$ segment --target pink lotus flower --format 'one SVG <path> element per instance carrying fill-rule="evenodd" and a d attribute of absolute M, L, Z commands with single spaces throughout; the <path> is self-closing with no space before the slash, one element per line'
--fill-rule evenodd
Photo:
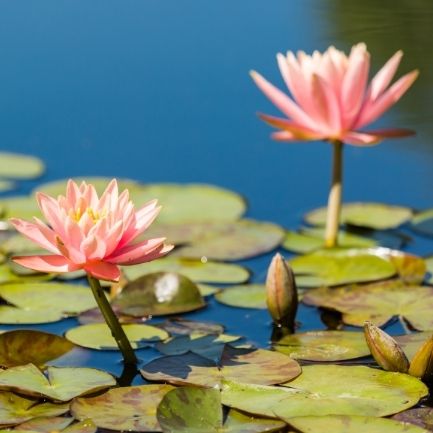
<path fill-rule="evenodd" d="M 34 223 L 18 219 L 10 219 L 16 229 L 28 238 L 53 254 L 15 257 L 14 261 L 25 267 L 44 272 L 63 273 L 82 269 L 95 278 L 114 281 L 118 281 L 120 276 L 119 265 L 132 265 L 154 260 L 170 251 L 174 247 L 164 244 L 165 238 L 150 239 L 134 243 L 135 239 L 148 228 L 160 211 L 156 200 L 150 201 L 136 211 L 126 189 L 119 195 L 117 183 L 113 178 L 100 198 L 93 185 L 84 182 L 79 186 L 70 179 L 67 185 L 66 196 L 59 196 L 57 200 L 42 193 L 37 194 L 38 204 L 49 225 L 34 217 Z"/>
<path fill-rule="evenodd" d="M 402 51 L 396 52 L 375 76 L 367 87 L 370 62 L 370 57 L 365 44 L 361 43 L 354 46 L 349 56 L 331 46 L 324 54 L 315 51 L 311 57 L 301 51 L 295 56 L 291 51 L 285 56 L 278 53 L 277 58 L 280 71 L 293 99 L 277 88 L 256 72 L 250 73 L 256 84 L 287 118 L 281 118 L 265 115 L 260 116 L 264 121 L 281 130 L 273 134 L 274 139 L 283 141 L 312 140 L 322 139 L 342 142 L 354 145 L 372 145 L 387 137 L 396 137 L 410 135 L 412 131 L 397 128 L 363 132 L 359 130 L 377 119 L 401 98 L 417 77 L 419 71 L 415 70 L 405 75 L 389 87 L 403 55 Z"/>

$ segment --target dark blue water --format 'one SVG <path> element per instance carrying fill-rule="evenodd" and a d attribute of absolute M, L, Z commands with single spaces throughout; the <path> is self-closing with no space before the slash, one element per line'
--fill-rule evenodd
<path fill-rule="evenodd" d="M 418 67 L 422 73 L 413 88 L 376 126 L 396 126 L 416 129 L 418 137 L 386 142 L 369 149 L 345 147 L 345 201 L 381 201 L 421 208 L 433 207 L 433 37 L 433 3 L 429 0 L 357 1 L 330 0 L 214 1 L 182 0 L 73 1 L 41 0 L 30 2 L 0 2 L 0 149 L 34 154 L 46 160 L 48 170 L 42 181 L 79 175 L 101 175 L 133 178 L 145 182 L 201 182 L 217 184 L 243 193 L 250 205 L 248 215 L 295 228 L 306 211 L 325 203 L 330 175 L 330 149 L 326 143 L 279 144 L 269 140 L 270 129 L 256 118 L 256 111 L 278 113 L 255 87 L 247 72 L 254 68 L 283 87 L 274 56 L 279 51 L 325 49 L 331 44 L 347 51 L 354 42 L 366 41 L 372 56 L 372 68 L 375 72 L 395 51 L 401 48 L 406 52 L 398 75 Z M 262 345 L 267 343 L 270 325 L 266 312 L 217 306 L 213 301 L 208 309 L 192 314 L 191 318 L 229 323 L 229 332 L 242 334 Z M 263 281 L 271 255 L 247 262 L 255 281 Z M 316 314 L 304 314 L 308 307 L 301 307 L 302 329 L 316 329 L 323 326 Z M 408 250 L 422 254 L 433 253 L 433 241 L 417 238 Z M 117 356 L 97 353 L 87 363 L 101 366 Z M 60 332 L 74 322 L 39 327 Z M 34 184 L 30 182 L 22 185 L 20 192 L 27 192 Z"/>

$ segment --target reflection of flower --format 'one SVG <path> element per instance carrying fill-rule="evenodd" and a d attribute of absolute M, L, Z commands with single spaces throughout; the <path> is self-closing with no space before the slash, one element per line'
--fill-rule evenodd
<path fill-rule="evenodd" d="M 110 182 L 100 199 L 93 185 L 84 182 L 79 186 L 70 179 L 67 185 L 66 196 L 59 196 L 57 200 L 42 193 L 37 194 L 38 203 L 50 227 L 34 217 L 34 223 L 12 218 L 11 222 L 19 232 L 53 254 L 15 257 L 14 261 L 26 267 L 39 271 L 61 273 L 82 269 L 95 278 L 115 281 L 119 279 L 120 273 L 118 265 L 131 265 L 154 260 L 171 250 L 172 246 L 163 245 L 165 238 L 150 239 L 134 243 L 137 237 L 145 231 L 156 217 L 160 209 L 155 200 L 147 203 L 138 210 L 134 210 L 134 204 L 130 201 L 128 189 L 119 195 L 117 183 L 115 179 Z"/>
<path fill-rule="evenodd" d="M 275 87 L 256 72 L 251 73 L 256 84 L 287 118 L 279 118 L 261 114 L 263 120 L 281 130 L 273 134 L 274 139 L 284 141 L 311 140 L 323 139 L 357 145 L 374 145 L 383 138 L 409 135 L 411 131 L 397 128 L 364 132 L 358 130 L 373 122 L 401 98 L 417 77 L 418 71 L 413 71 L 405 75 L 389 87 L 402 57 L 402 51 L 396 52 L 375 76 L 367 87 L 370 62 L 369 55 L 365 44 L 361 43 L 353 47 L 349 56 L 331 46 L 324 54 L 315 51 L 311 57 L 300 51 L 296 57 L 291 51 L 286 56 L 278 54 L 277 59 L 282 76 L 292 95 L 293 99 Z"/>

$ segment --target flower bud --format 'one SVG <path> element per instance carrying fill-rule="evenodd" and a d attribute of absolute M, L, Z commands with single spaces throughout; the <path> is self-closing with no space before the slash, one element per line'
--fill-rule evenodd
<path fill-rule="evenodd" d="M 417 377 L 421 379 L 425 382 L 432 382 L 433 378 L 433 336 L 426 340 L 418 350 L 414 356 L 410 364 L 409 370 L 409 374 L 413 376 Z"/>
<path fill-rule="evenodd" d="M 409 368 L 409 361 L 398 343 L 388 334 L 370 322 L 365 322 L 364 327 L 364 333 L 366 341 L 372 355 L 377 363 L 385 370 L 394 372 L 407 373 Z"/>
<path fill-rule="evenodd" d="M 292 270 L 281 255 L 277 253 L 273 258 L 269 267 L 266 282 L 266 299 L 268 310 L 274 321 L 279 325 L 287 328 L 294 333 L 295 325 L 295 319 L 298 306 L 298 298 L 296 285 L 294 275 Z"/>

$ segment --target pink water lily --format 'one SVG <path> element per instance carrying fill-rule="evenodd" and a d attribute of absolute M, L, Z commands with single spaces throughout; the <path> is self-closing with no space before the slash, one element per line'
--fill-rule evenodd
<path fill-rule="evenodd" d="M 11 222 L 19 232 L 53 254 L 14 257 L 13 260 L 23 266 L 43 272 L 63 273 L 82 269 L 95 278 L 118 282 L 120 275 L 119 265 L 132 265 L 156 259 L 170 251 L 174 247 L 164 244 L 165 238 L 148 239 L 136 243 L 137 237 L 143 233 L 155 219 L 160 210 L 156 200 L 150 201 L 137 210 L 130 199 L 128 189 L 119 194 L 117 182 L 113 178 L 100 198 L 93 185 L 84 182 L 79 186 L 72 180 L 68 181 L 66 195 L 54 198 L 42 193 L 37 193 L 37 201 L 48 225 L 35 217 L 33 222 L 11 218 Z"/>
<path fill-rule="evenodd" d="M 278 65 L 284 81 L 290 91 L 292 98 L 276 87 L 256 72 L 251 73 L 252 77 L 257 85 L 270 100 L 287 118 L 282 118 L 265 115 L 259 115 L 263 120 L 281 130 L 273 134 L 274 139 L 283 141 L 316 140 L 323 139 L 333 141 L 337 140 L 352 145 L 373 145 L 387 137 L 398 137 L 410 135 L 413 131 L 397 128 L 366 131 L 360 130 L 377 119 L 401 98 L 417 77 L 418 71 L 409 72 L 390 86 L 403 54 L 400 50 L 392 56 L 368 84 L 368 77 L 370 66 L 370 56 L 364 43 L 353 46 L 349 56 L 331 46 L 323 54 L 316 51 L 310 56 L 301 51 L 296 54 L 289 51 L 285 57 L 282 53 L 277 55 Z"/>

